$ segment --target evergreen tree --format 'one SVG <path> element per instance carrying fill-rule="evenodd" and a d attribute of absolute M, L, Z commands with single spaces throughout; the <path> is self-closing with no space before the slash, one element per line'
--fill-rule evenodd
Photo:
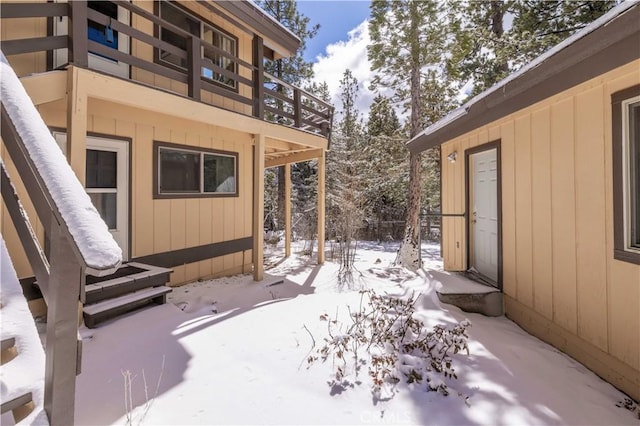
<path fill-rule="evenodd" d="M 526 0 L 515 0 L 512 8 L 514 16 L 513 23 L 513 40 L 511 44 L 513 52 L 510 58 L 513 62 L 513 68 L 517 69 L 533 59 L 601 16 L 617 4 L 617 0 L 575 1 L 552 0 L 542 1 Z"/>
<path fill-rule="evenodd" d="M 435 67 L 444 61 L 444 14 L 441 8 L 442 3 L 434 0 L 374 0 L 371 4 L 371 19 L 369 23 L 371 42 L 368 48 L 368 57 L 372 64 L 372 69 L 377 72 L 372 85 L 391 88 L 394 92 L 394 100 L 410 111 L 409 138 L 415 137 L 422 129 L 424 124 L 423 103 L 421 96 L 424 73 L 431 67 Z M 397 263 L 414 269 L 420 267 L 419 240 L 421 197 L 420 189 L 421 167 L 421 154 L 411 152 L 409 163 L 409 182 L 405 234 L 398 255 Z"/>
<path fill-rule="evenodd" d="M 333 139 L 332 149 L 329 153 L 327 158 L 328 220 L 330 228 L 339 245 L 340 263 L 341 267 L 339 279 L 341 284 L 351 283 L 351 277 L 358 233 L 364 218 L 362 189 L 365 176 L 360 172 L 363 166 L 362 159 L 362 148 L 364 144 L 364 128 L 355 104 L 359 93 L 358 82 L 350 70 L 346 70 L 340 82 L 340 98 L 342 105 L 341 120 L 336 127 Z"/>
<path fill-rule="evenodd" d="M 494 84 L 508 75 L 510 71 L 509 62 L 511 51 L 508 38 L 505 34 L 504 21 L 505 16 L 510 10 L 514 0 L 469 1 L 465 2 L 450 0 L 449 5 L 449 31 L 452 35 L 448 49 L 451 53 L 447 65 L 447 70 L 453 79 L 458 80 L 463 84 L 472 79 L 474 83 L 470 96 L 476 95 Z"/>
<path fill-rule="evenodd" d="M 391 229 L 383 229 L 382 221 L 399 221 L 403 219 L 406 213 L 406 198 L 408 175 L 408 153 L 405 147 L 406 137 L 403 136 L 399 119 L 388 98 L 379 94 L 376 95 L 370 108 L 367 123 L 367 143 L 363 150 L 365 159 L 364 166 L 361 171 L 364 175 L 367 186 L 364 190 L 363 195 L 366 201 L 367 217 L 375 219 L 377 232 L 375 236 L 380 242 L 388 236 L 395 237 Z"/>
<path fill-rule="evenodd" d="M 617 0 L 544 0 L 520 0 L 462 1 L 450 0 L 448 5 L 449 11 L 449 27 L 448 31 L 451 35 L 448 48 L 451 53 L 447 62 L 448 74 L 462 86 L 469 81 L 473 82 L 472 96 L 482 92 L 602 15 L 617 4 Z M 512 16 L 512 28 L 506 28 L 505 18 L 508 14 Z"/>

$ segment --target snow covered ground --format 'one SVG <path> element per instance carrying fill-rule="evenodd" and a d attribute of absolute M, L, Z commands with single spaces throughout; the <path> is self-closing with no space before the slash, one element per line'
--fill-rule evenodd
<path fill-rule="evenodd" d="M 451 425 L 472 424 L 495 425 L 551 424 L 638 425 L 638 421 L 631 412 L 615 405 L 626 397 L 580 364 L 528 334 L 506 318 L 488 318 L 439 303 L 434 290 L 437 275 L 443 273 L 437 246 L 422 246 L 428 270 L 417 275 L 390 266 L 398 246 L 367 243 L 358 248 L 356 266 L 360 272 L 351 286 L 337 284 L 338 266 L 330 261 L 320 267 L 304 256 L 294 256 L 278 263 L 277 248 L 268 259 L 273 265 L 262 283 L 254 283 L 248 275 L 194 283 L 175 289 L 166 305 L 153 307 L 107 323 L 94 330 L 84 329 L 83 373 L 77 379 L 76 422 L 81 425 L 120 424 L 416 424 Z M 346 319 L 348 303 L 356 307 L 360 299 L 359 287 L 396 294 L 419 292 L 418 314 L 428 326 L 456 323 L 468 317 L 472 324 L 469 341 L 470 355 L 456 354 L 453 363 L 459 378 L 452 382 L 450 397 L 425 391 L 425 386 L 400 384 L 396 396 L 384 403 L 373 399 L 365 372 L 361 385 L 333 394 L 327 383 L 333 371 L 330 363 L 316 363 L 308 369 L 305 360 L 312 346 L 311 333 L 318 344 L 326 334 L 327 324 L 318 319 L 324 313 Z"/>

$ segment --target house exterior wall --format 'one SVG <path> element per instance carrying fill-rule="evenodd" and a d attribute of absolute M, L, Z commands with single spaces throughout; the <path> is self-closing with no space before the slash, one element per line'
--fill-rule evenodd
<path fill-rule="evenodd" d="M 506 315 L 530 332 L 569 354 L 636 399 L 640 399 L 640 265 L 615 260 L 613 254 L 612 128 L 611 94 L 640 83 L 640 59 L 458 137 L 442 145 L 442 213 L 465 213 L 465 150 L 496 140 L 500 140 L 502 181 L 502 272 Z M 465 218 L 443 217 L 443 252 L 445 269 L 452 272 L 467 269 Z M 447 162 L 447 156 L 456 150 L 459 154 L 456 163 Z"/>
<path fill-rule="evenodd" d="M 189 1 L 178 1 L 179 6 L 184 10 L 224 31 L 237 39 L 237 57 L 241 60 L 251 64 L 253 57 L 253 40 L 251 35 L 235 26 L 199 2 Z M 18 19 L 0 19 L 0 40 L 16 40 L 51 36 L 52 25 L 47 22 L 47 18 L 22 18 Z M 136 81 L 186 96 L 188 91 L 187 84 L 141 69 L 132 66 L 130 70 L 131 79 Z M 47 72 L 47 53 L 43 52 L 29 53 L 11 56 L 9 60 L 17 75 L 21 77 L 34 73 Z M 201 94 L 202 102 L 248 115 L 252 115 L 252 106 L 202 89 Z M 139 40 L 134 39 L 129 41 L 131 55 L 149 62 L 154 63 L 154 47 Z M 130 26 L 148 35 L 155 37 L 153 22 L 134 13 L 130 13 Z M 154 1 L 133 0 L 133 4 L 154 15 Z M 245 98 L 252 98 L 252 88 L 242 84 L 238 84 L 238 93 Z M 251 72 L 247 67 L 239 66 L 238 71 L 241 76 L 248 79 L 252 78 Z M 30 3 L 46 3 L 48 0 L 29 0 Z"/>
<path fill-rule="evenodd" d="M 133 259 L 151 255 L 252 237 L 253 157 L 253 135 L 245 133 L 97 100 L 91 99 L 88 106 L 87 134 L 130 140 L 131 181 L 130 186 L 130 257 Z M 153 199 L 153 141 L 169 142 L 174 144 L 233 152 L 238 154 L 238 197 L 225 197 Z M 171 284 L 177 284 L 201 278 L 228 275 L 251 271 L 252 253 L 250 249 L 234 253 L 172 267 Z M 6 239 L 19 277 L 29 277 L 32 273 L 10 219 L 3 204 L 2 223 L 2 235 Z M 38 108 L 46 123 L 53 129 L 64 131 L 67 125 L 66 101 L 44 104 Z M 36 217 L 35 211 L 24 191 L 21 182 L 14 179 L 30 219 Z M 42 245 L 44 241 L 42 226 L 38 221 L 36 227 Z M 18 175 L 10 164 L 9 173 L 13 176 Z M 76 171 L 80 180 L 84 181 L 83 172 Z M 78 145 L 72 150 L 83 150 L 87 147 Z M 2 146 L 3 161 L 8 157 Z"/>

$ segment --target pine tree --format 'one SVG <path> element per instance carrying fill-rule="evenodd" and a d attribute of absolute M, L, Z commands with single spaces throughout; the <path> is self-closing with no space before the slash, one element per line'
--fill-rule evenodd
<path fill-rule="evenodd" d="M 447 70 L 452 78 L 464 83 L 471 80 L 475 83 L 469 96 L 476 95 L 494 84 L 508 75 L 510 71 L 509 62 L 512 51 L 508 37 L 505 33 L 504 17 L 510 10 L 514 0 L 471 1 L 467 2 L 452 0 L 449 3 L 449 31 L 452 35 L 447 49 L 452 53 L 447 62 Z"/>
<path fill-rule="evenodd" d="M 448 6 L 450 11 L 448 32 L 452 34 L 448 49 L 451 53 L 447 62 L 448 74 L 462 86 L 469 81 L 473 81 L 473 88 L 470 92 L 471 97 L 492 86 L 505 77 L 611 9 L 618 2 L 614 0 L 586 0 L 582 1 L 552 0 L 520 0 L 462 1 L 450 0 Z M 512 15 L 512 26 L 506 29 L 505 19 L 507 15 Z"/>
<path fill-rule="evenodd" d="M 523 0 L 515 0 L 512 8 L 514 16 L 512 29 L 513 35 L 511 60 L 513 61 L 513 68 L 517 69 L 533 59 L 601 16 L 617 4 L 617 0 L 575 1 L 549 0 L 545 1 Z"/>
<path fill-rule="evenodd" d="M 405 147 L 406 138 L 402 133 L 401 125 L 395 111 L 391 105 L 390 99 L 379 94 L 376 95 L 370 108 L 367 123 L 367 143 L 363 150 L 365 161 L 361 170 L 368 184 L 363 195 L 366 201 L 367 217 L 375 219 L 377 232 L 375 236 L 380 242 L 388 236 L 394 237 L 392 230 L 386 229 L 383 232 L 382 221 L 399 221 L 403 219 L 406 213 L 407 172 L 408 168 L 408 153 Z"/>
<path fill-rule="evenodd" d="M 329 226 L 339 246 L 340 262 L 341 269 L 339 278 L 341 284 L 350 283 L 357 240 L 364 216 L 362 189 L 365 176 L 360 173 L 362 166 L 362 148 L 364 144 L 364 131 L 358 110 L 355 105 L 359 93 L 358 82 L 350 70 L 346 70 L 340 82 L 341 118 L 335 130 L 332 148 L 327 157 L 328 218 Z"/>
<path fill-rule="evenodd" d="M 394 99 L 410 111 L 409 137 L 414 137 L 422 130 L 424 122 L 422 95 L 422 84 L 424 73 L 430 67 L 438 66 L 444 59 L 444 17 L 440 2 L 429 0 L 374 0 L 371 5 L 371 19 L 369 25 L 371 43 L 368 48 L 368 57 L 372 64 L 372 69 L 377 72 L 372 85 L 391 88 L 394 92 Z M 398 263 L 413 269 L 420 268 L 419 238 L 421 199 L 420 189 L 421 167 L 421 154 L 411 152 L 409 163 L 409 182 L 405 234 L 398 255 Z"/>

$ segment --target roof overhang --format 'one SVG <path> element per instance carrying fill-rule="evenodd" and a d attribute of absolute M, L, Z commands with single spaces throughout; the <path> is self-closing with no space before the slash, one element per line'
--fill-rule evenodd
<path fill-rule="evenodd" d="M 300 39 L 294 34 L 253 2 L 249 0 L 234 1 L 226 0 L 221 1 L 209 1 L 205 3 L 216 5 L 215 7 L 235 18 L 234 24 L 240 27 L 248 27 L 263 38 L 264 45 L 282 57 L 292 57 L 300 46 Z"/>
<path fill-rule="evenodd" d="M 539 57 L 515 73 L 475 97 L 423 131 L 407 143 L 408 149 L 415 154 L 441 144 L 584 82 L 640 58 L 640 3 L 628 1 L 621 4 L 582 30 Z"/>

